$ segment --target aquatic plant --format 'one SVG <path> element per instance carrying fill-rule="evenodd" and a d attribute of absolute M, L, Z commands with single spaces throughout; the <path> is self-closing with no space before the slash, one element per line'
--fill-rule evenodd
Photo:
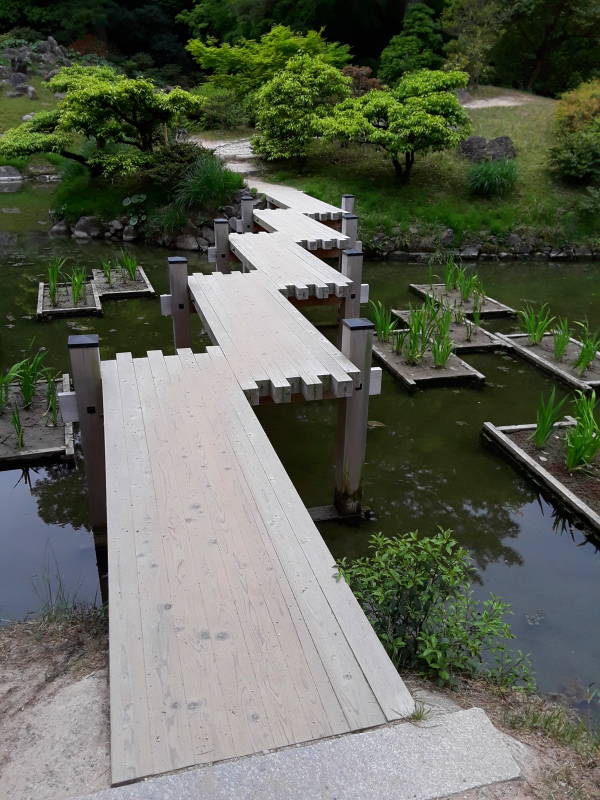
<path fill-rule="evenodd" d="M 465 323 L 465 314 L 463 309 L 455 305 L 452 310 L 453 314 L 453 319 L 455 323 L 459 325 Z"/>
<path fill-rule="evenodd" d="M 411 308 L 407 328 L 396 333 L 394 349 L 403 355 L 407 363 L 411 365 L 417 365 L 422 359 L 430 344 L 437 317 L 438 307 L 432 304 L 426 304 L 419 308 Z"/>
<path fill-rule="evenodd" d="M 13 427 L 15 433 L 16 441 L 16 449 L 23 449 L 24 445 L 24 430 L 22 424 L 18 407 L 14 404 L 13 409 L 11 416 L 11 423 Z"/>
<path fill-rule="evenodd" d="M 101 263 L 101 267 L 104 278 L 108 286 L 112 286 L 113 276 L 113 263 L 111 259 L 104 259 Z"/>
<path fill-rule="evenodd" d="M 567 317 L 559 317 L 555 325 L 553 332 L 553 337 L 554 359 L 557 361 L 561 361 L 565 355 L 571 334 L 570 326 Z"/>
<path fill-rule="evenodd" d="M 531 345 L 536 345 L 540 343 L 545 335 L 551 327 L 555 319 L 550 313 L 548 305 L 544 304 L 537 310 L 530 304 L 526 304 L 523 310 L 518 312 L 521 323 L 522 330 L 527 334 Z"/>
<path fill-rule="evenodd" d="M 553 388 L 548 399 L 542 395 L 539 402 L 537 412 L 536 427 L 532 437 L 537 448 L 541 448 L 547 441 L 555 425 L 562 417 L 562 410 L 566 397 L 557 402 L 555 388 Z"/>
<path fill-rule="evenodd" d="M 600 430 L 595 415 L 595 409 L 597 402 L 595 391 L 588 395 L 578 392 L 575 402 L 574 414 L 576 421 L 576 425 L 568 430 L 566 436 L 566 466 L 569 471 L 584 469 L 591 466 L 600 448 Z"/>
<path fill-rule="evenodd" d="M 396 328 L 396 321 L 393 319 L 391 310 L 384 305 L 381 300 L 373 301 L 372 299 L 369 303 L 372 309 L 374 320 L 373 320 L 375 327 L 377 337 L 380 342 L 388 342 Z"/>
<path fill-rule="evenodd" d="M 432 333 L 431 342 L 431 350 L 435 368 L 441 368 L 445 367 L 452 352 L 453 347 L 450 337 L 450 328 L 452 316 L 450 309 L 445 309 L 439 316 L 435 328 Z"/>
<path fill-rule="evenodd" d="M 58 423 L 58 401 L 57 380 L 59 375 L 49 368 L 43 371 L 46 379 L 46 398 L 47 412 L 52 426 L 56 427 Z"/>
<path fill-rule="evenodd" d="M 71 296 L 73 304 L 76 306 L 84 296 L 86 279 L 86 267 L 74 267 L 70 275 L 71 291 Z"/>
<path fill-rule="evenodd" d="M 17 378 L 23 402 L 24 408 L 29 408 L 33 401 L 37 388 L 37 384 L 40 377 L 42 360 L 47 356 L 47 351 L 39 350 L 36 354 L 19 362 L 14 368 L 17 370 Z"/>
<path fill-rule="evenodd" d="M 470 273 L 463 269 L 459 271 L 457 282 L 457 287 L 461 297 L 462 302 L 465 303 L 470 299 L 474 292 L 480 288 L 480 284 L 478 276 L 474 273 Z"/>
<path fill-rule="evenodd" d="M 485 294 L 483 288 L 480 284 L 473 294 L 473 306 L 471 314 L 475 326 L 479 327 L 481 322 L 481 310 L 485 301 Z"/>
<path fill-rule="evenodd" d="M 123 249 L 121 249 L 118 264 L 124 274 L 128 276 L 131 281 L 135 281 L 137 277 L 137 261 L 135 257 Z"/>
<path fill-rule="evenodd" d="M 58 286 L 62 270 L 66 260 L 67 259 L 55 257 L 49 262 L 47 269 L 48 289 L 50 302 L 52 306 L 56 306 L 58 299 Z"/>
<path fill-rule="evenodd" d="M 3 373 L 0 373 L 0 414 L 4 413 L 8 400 L 9 390 L 10 384 L 18 379 L 20 364 L 15 364 Z"/>
<path fill-rule="evenodd" d="M 600 337 L 597 332 L 594 334 L 590 332 L 588 323 L 587 322 L 575 322 L 581 329 L 580 339 L 581 343 L 581 347 L 577 357 L 574 363 L 574 367 L 583 375 L 596 358 L 597 353 L 600 348 Z"/>
<path fill-rule="evenodd" d="M 450 292 L 457 288 L 457 283 L 459 268 L 456 264 L 453 257 L 451 255 L 447 260 L 444 266 L 444 282 L 446 291 Z"/>
<path fill-rule="evenodd" d="M 471 343 L 475 325 L 469 320 L 464 320 L 465 330 L 466 328 L 465 335 L 466 341 Z"/>

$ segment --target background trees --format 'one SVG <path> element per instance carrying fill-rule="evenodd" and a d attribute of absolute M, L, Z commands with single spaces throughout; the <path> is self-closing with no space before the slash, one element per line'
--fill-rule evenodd
<path fill-rule="evenodd" d="M 378 75 L 382 80 L 391 85 L 395 84 L 404 73 L 414 70 L 423 69 L 436 69 L 442 66 L 443 60 L 441 55 L 442 41 L 439 24 L 435 18 L 433 9 L 423 3 L 414 3 L 407 9 L 403 24 L 403 28 L 400 34 L 393 36 L 381 53 L 379 70 Z"/>

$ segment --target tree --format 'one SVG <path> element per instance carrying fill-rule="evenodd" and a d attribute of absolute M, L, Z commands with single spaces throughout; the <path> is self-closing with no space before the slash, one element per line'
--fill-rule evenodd
<path fill-rule="evenodd" d="M 416 153 L 455 147 L 470 131 L 470 120 L 452 91 L 468 83 L 468 74 L 457 71 L 435 71 L 423 70 L 407 74 L 392 91 L 372 91 L 360 97 L 348 99 L 337 105 L 330 116 L 323 119 L 320 126 L 322 134 L 330 139 L 374 145 L 383 150 L 389 155 L 398 179 L 405 181 L 409 179 Z"/>
<path fill-rule="evenodd" d="M 415 3 L 407 9 L 402 33 L 392 37 L 388 44 L 381 53 L 380 66 L 378 74 L 381 79 L 392 86 L 399 80 L 404 73 L 421 69 L 436 69 L 442 65 L 442 59 L 440 55 L 442 44 L 439 25 L 434 18 L 434 11 L 423 3 Z"/>
<path fill-rule="evenodd" d="M 160 91 L 148 80 L 127 78 L 108 67 L 86 67 L 76 65 L 61 70 L 48 84 L 52 91 L 67 94 L 56 110 L 35 115 L 34 119 L 6 132 L 0 140 L 0 155 L 7 158 L 28 155 L 38 152 L 55 152 L 90 166 L 94 172 L 126 173 L 138 169 L 159 145 L 164 144 L 168 131 L 182 115 L 197 117 L 201 116 L 203 100 L 179 88 L 170 92 Z M 95 143 L 95 150 L 87 157 L 76 150 L 78 136 Z"/>
<path fill-rule="evenodd" d="M 335 103 L 348 96 L 351 81 L 336 68 L 326 63 L 320 58 L 304 54 L 296 56 L 289 60 L 284 69 L 279 72 L 257 92 L 257 128 L 259 132 L 252 142 L 253 151 L 269 160 L 299 157 L 305 155 L 307 147 L 318 132 L 321 118 L 332 110 Z"/>
<path fill-rule="evenodd" d="M 302 54 L 319 58 L 320 62 L 340 68 L 350 60 L 349 47 L 338 43 L 327 43 L 319 31 L 310 31 L 305 35 L 294 33 L 289 27 L 275 26 L 258 40 L 244 39 L 234 45 L 226 43 L 219 45 L 204 42 L 198 39 L 191 40 L 188 44 L 188 50 L 204 70 L 211 73 L 209 80 L 223 88 L 234 90 L 240 97 L 255 91 L 272 78 L 276 73 L 284 68 L 289 59 L 295 55 Z"/>
<path fill-rule="evenodd" d="M 459 69 L 467 71 L 471 77 L 471 84 L 477 87 L 485 67 L 489 66 L 490 53 L 504 32 L 504 25 L 509 15 L 506 4 L 495 0 L 449 0 L 440 19 L 445 33 L 452 37 L 445 47 L 448 57 L 448 66 L 453 69 Z"/>

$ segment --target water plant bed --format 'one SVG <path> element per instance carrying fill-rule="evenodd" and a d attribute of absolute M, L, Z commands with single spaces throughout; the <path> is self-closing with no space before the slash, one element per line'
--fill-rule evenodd
<path fill-rule="evenodd" d="M 464 302 L 458 289 L 446 290 L 445 284 L 409 284 L 409 285 L 410 290 L 422 297 L 430 297 L 444 306 L 454 309 L 461 309 L 467 316 L 473 313 L 474 301 L 472 297 Z M 517 316 L 516 310 L 488 296 L 484 296 L 479 312 L 481 317 L 491 318 L 498 317 L 513 317 Z"/>
<path fill-rule="evenodd" d="M 451 322 L 449 332 L 453 347 L 455 353 L 481 352 L 490 350 L 507 349 L 510 345 L 496 337 L 496 335 L 479 326 L 470 323 L 470 336 L 469 333 L 469 326 L 464 322 L 461 323 Z M 392 313 L 407 326 L 411 311 L 407 310 L 400 310 L 392 309 Z"/>
<path fill-rule="evenodd" d="M 565 466 L 565 438 L 567 429 L 575 424 L 575 420 L 569 419 L 567 421 L 556 423 L 553 432 L 543 447 L 537 449 L 532 438 L 536 424 L 505 426 L 495 426 L 489 422 L 484 423 L 482 433 L 485 438 L 494 442 L 538 484 L 547 489 L 562 502 L 596 530 L 600 530 L 600 458 L 589 469 L 570 472 Z"/>
<path fill-rule="evenodd" d="M 111 279 L 110 284 L 101 269 L 92 269 L 93 281 L 96 286 L 99 297 L 110 297 L 114 299 L 143 296 L 154 296 L 155 292 L 142 267 L 138 266 L 135 280 L 131 280 L 128 274 L 120 269 L 115 269 L 111 270 Z"/>
<path fill-rule="evenodd" d="M 84 288 L 84 294 L 77 304 L 73 304 L 71 285 L 67 283 L 58 284 L 56 303 L 52 305 L 48 284 L 41 282 L 39 284 L 37 310 L 38 319 L 60 316 L 70 316 L 96 314 L 102 314 L 102 308 L 97 288 L 94 281 L 86 281 Z"/>
<path fill-rule="evenodd" d="M 565 355 L 561 361 L 555 361 L 553 342 L 554 338 L 552 334 L 545 334 L 539 344 L 533 345 L 529 343 L 528 335 L 524 333 L 504 335 L 497 333 L 497 337 L 508 343 L 517 354 L 530 361 L 570 386 L 585 392 L 600 386 L 600 354 L 597 353 L 595 358 L 583 375 L 573 366 L 581 348 L 581 342 L 573 338 L 569 339 Z"/>
<path fill-rule="evenodd" d="M 57 425 L 52 425 L 47 411 L 46 381 L 38 383 L 38 390 L 29 409 L 22 408 L 22 399 L 17 383 L 8 386 L 8 400 L 4 411 L 0 416 L 0 469 L 12 469 L 19 466 L 33 465 L 47 461 L 72 458 L 74 454 L 73 423 L 63 423 L 59 415 Z M 18 409 L 23 432 L 23 447 L 18 448 L 15 430 L 11 420 L 11 411 L 15 405 Z M 70 391 L 70 380 L 68 374 L 64 374 L 57 382 L 57 391 Z"/>
<path fill-rule="evenodd" d="M 414 391 L 418 388 L 425 388 L 429 386 L 448 384 L 464 384 L 468 383 L 481 384 L 485 383 L 485 376 L 476 370 L 453 353 L 448 360 L 446 366 L 440 368 L 434 367 L 433 358 L 430 352 L 426 352 L 418 365 L 408 364 L 403 356 L 395 351 L 390 343 L 382 342 L 375 340 L 373 344 L 373 352 L 375 356 L 391 374 L 395 376 L 408 390 Z"/>

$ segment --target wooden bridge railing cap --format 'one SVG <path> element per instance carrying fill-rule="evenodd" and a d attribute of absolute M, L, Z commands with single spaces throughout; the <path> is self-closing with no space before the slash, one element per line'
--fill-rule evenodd
<path fill-rule="evenodd" d="M 187 263 L 188 260 L 187 257 L 177 256 L 172 256 L 167 258 L 168 263 L 171 264 L 183 263 Z"/>
<path fill-rule="evenodd" d="M 99 347 L 99 334 L 80 334 L 78 335 L 68 335 L 68 348 L 72 349 L 79 348 L 84 348 Z"/>
<path fill-rule="evenodd" d="M 355 249 L 349 249 L 343 251 L 343 255 L 344 255 L 349 258 L 352 257 L 364 257 L 364 255 L 363 251 Z"/>
<path fill-rule="evenodd" d="M 220 217 L 222 218 L 216 218 L 214 219 L 214 223 L 227 223 L 228 225 L 228 220 L 224 218 Z"/>
<path fill-rule="evenodd" d="M 351 330 L 365 330 L 374 329 L 374 324 L 371 320 L 364 318 L 352 318 L 343 320 L 343 325 Z"/>
<path fill-rule="evenodd" d="M 351 213 L 344 213 L 342 216 L 343 219 L 358 219 L 358 216 Z"/>

